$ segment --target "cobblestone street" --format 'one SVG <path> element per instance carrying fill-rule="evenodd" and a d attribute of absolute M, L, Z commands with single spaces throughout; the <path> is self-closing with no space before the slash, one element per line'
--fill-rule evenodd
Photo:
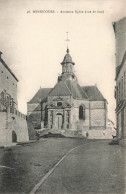
<path fill-rule="evenodd" d="M 118 145 L 108 145 L 109 140 L 90 140 L 67 138 L 46 138 L 34 143 L 28 144 L 24 144 L 24 146 L 18 146 L 10 148 L 5 148 L 0 150 L 0 193 L 29 193 L 33 188 L 60 159 L 71 149 L 79 145 L 82 145 L 67 155 L 67 156 L 59 165 L 43 184 L 40 187 L 36 193 L 88 193 L 109 193 L 107 194 L 121 193 L 123 194 L 125 189 L 125 157 L 124 148 Z"/>

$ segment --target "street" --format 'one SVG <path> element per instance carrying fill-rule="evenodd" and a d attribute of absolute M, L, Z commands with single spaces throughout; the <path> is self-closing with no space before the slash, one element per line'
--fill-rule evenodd
<path fill-rule="evenodd" d="M 70 152 L 56 168 L 52 173 L 37 190 L 36 193 L 92 193 L 100 193 L 98 194 L 106 193 L 110 194 L 114 193 L 123 194 L 125 190 L 125 149 L 118 145 L 108 145 L 109 140 L 88 140 L 76 138 L 44 138 L 37 142 L 9 148 L 0 149 L 0 193 L 30 193 L 34 187 L 54 166 L 69 150 L 75 147 L 79 146 L 79 147 Z"/>

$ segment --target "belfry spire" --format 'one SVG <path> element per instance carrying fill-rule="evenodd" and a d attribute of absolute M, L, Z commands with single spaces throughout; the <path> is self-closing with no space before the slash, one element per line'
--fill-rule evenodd
<path fill-rule="evenodd" d="M 68 43 L 70 40 L 68 36 L 69 34 L 68 33 L 70 32 L 66 32 L 67 36 L 67 40 L 66 38 L 67 44 L 67 53 L 69 53 Z"/>
<path fill-rule="evenodd" d="M 66 52 L 67 52 L 68 55 L 69 53 L 69 49 L 68 47 Z"/>
<path fill-rule="evenodd" d="M 68 80 L 72 80 L 70 81 L 74 80 L 75 82 L 76 78 L 76 77 L 74 73 L 74 66 L 75 64 L 72 60 L 72 58 L 70 54 L 69 55 L 69 51 L 68 42 L 70 41 L 68 36 L 68 32 L 66 32 L 67 37 L 65 41 L 67 41 L 67 48 L 66 53 L 64 57 L 62 63 L 61 61 L 62 68 L 62 72 L 61 76 L 58 77 L 58 82 L 62 80 L 63 81 Z"/>
<path fill-rule="evenodd" d="M 69 53 L 68 43 L 70 40 L 68 36 L 68 33 L 70 32 L 66 32 L 67 38 L 65 41 L 67 41 L 67 50 L 66 51 L 67 53 L 64 58 L 61 64 L 61 65 L 68 64 L 66 65 L 65 66 L 65 70 L 67 68 L 67 73 L 68 73 L 70 69 L 73 69 L 71 68 L 66 67 L 71 65 L 69 64 L 74 65 L 75 64 L 72 60 L 72 59 Z M 64 68 L 62 69 L 64 70 Z M 63 72 L 64 72 L 65 71 L 63 71 Z"/>

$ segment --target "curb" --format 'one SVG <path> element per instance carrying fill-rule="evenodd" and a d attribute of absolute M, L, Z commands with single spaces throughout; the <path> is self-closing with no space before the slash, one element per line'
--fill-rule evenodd
<path fill-rule="evenodd" d="M 29 194 L 35 194 L 39 188 L 46 180 L 53 172 L 56 168 L 57 167 L 58 167 L 61 162 L 66 158 L 68 154 L 72 152 L 74 150 L 83 145 L 84 144 L 77 146 L 76 147 L 71 149 L 57 162 L 52 169 L 50 169 L 48 173 L 46 173 L 44 177 L 35 185 Z"/>

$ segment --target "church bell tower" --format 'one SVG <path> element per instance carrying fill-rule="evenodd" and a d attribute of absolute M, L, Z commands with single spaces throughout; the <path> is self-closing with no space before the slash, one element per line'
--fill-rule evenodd
<path fill-rule="evenodd" d="M 63 61 L 61 63 L 62 67 L 62 71 L 61 76 L 58 77 L 58 81 L 74 80 L 76 79 L 76 77 L 74 73 L 74 66 L 75 64 L 72 60 L 72 58 L 70 54 L 68 53 L 70 52 L 68 46 L 68 41 L 70 41 L 68 38 L 68 32 L 66 32 L 67 34 L 67 40 L 66 38 L 67 44 L 67 48 L 66 52 L 67 52 L 65 56 L 64 57 Z"/>
<path fill-rule="evenodd" d="M 69 79 L 70 80 L 74 79 L 75 77 L 74 70 L 74 66 L 75 64 L 72 60 L 72 58 L 69 53 L 69 49 L 67 47 L 66 55 L 65 55 L 63 60 L 61 64 L 62 66 L 62 72 L 61 77 L 60 75 L 58 79 L 60 82 L 60 80 L 64 81 Z"/>
<path fill-rule="evenodd" d="M 61 62 L 62 68 L 62 74 L 67 73 L 72 74 L 73 72 L 73 67 L 75 64 L 72 60 L 72 59 L 69 53 L 69 49 L 67 47 L 67 52 L 66 50 L 67 53 L 64 58 L 62 64 Z"/>

